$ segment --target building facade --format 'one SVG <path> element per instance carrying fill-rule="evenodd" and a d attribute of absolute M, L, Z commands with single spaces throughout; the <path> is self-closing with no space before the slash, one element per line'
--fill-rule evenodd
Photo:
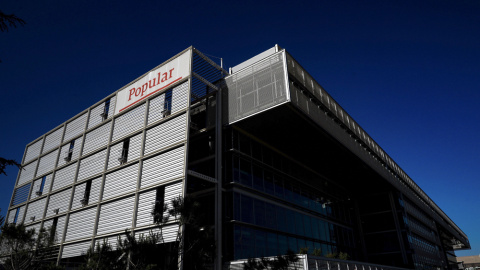
<path fill-rule="evenodd" d="M 98 241 L 109 241 L 115 248 L 117 236 L 129 229 L 139 236 L 156 228 L 151 213 L 155 202 L 160 200 L 167 204 L 174 198 L 188 194 L 200 201 L 204 212 L 204 224 L 214 229 L 216 245 L 215 263 L 216 269 L 230 261 L 283 254 L 290 250 L 297 252 L 302 249 L 317 255 L 332 256 L 341 252 L 353 260 L 397 267 L 421 269 L 456 268 L 454 249 L 470 248 L 467 236 L 455 224 L 295 60 L 288 52 L 276 46 L 226 71 L 195 48 L 189 48 L 27 145 L 6 221 L 37 229 L 53 226 L 56 231 L 59 263 L 74 260 Z M 172 219 L 162 230 L 165 243 L 175 241 L 180 226 Z"/>

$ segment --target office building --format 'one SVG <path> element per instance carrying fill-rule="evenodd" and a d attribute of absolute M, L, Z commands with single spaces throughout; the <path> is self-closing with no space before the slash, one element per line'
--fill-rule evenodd
<path fill-rule="evenodd" d="M 351 260 L 398 267 L 421 269 L 451 269 L 456 267 L 454 249 L 470 249 L 467 236 L 310 75 L 288 52 L 276 46 L 226 71 L 192 46 L 188 48 L 27 145 L 7 217 L 8 223 L 23 223 L 30 228 L 54 226 L 57 235 L 58 259 L 60 263 L 78 258 L 93 243 L 107 239 L 114 247 L 116 239 L 127 227 L 139 235 L 155 227 L 151 213 L 155 201 L 161 200 L 167 204 L 175 197 L 190 194 L 201 203 L 206 225 L 214 228 L 217 246 L 215 258 L 224 264 L 241 259 L 283 254 L 289 249 L 297 252 L 302 249 L 317 255 L 347 254 Z M 162 229 L 165 243 L 175 241 L 178 225 L 173 220 Z"/>

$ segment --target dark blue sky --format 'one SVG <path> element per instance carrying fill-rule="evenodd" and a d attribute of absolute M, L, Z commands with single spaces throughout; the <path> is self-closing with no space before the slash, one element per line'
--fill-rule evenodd
<path fill-rule="evenodd" d="M 0 114 L 2 121 L 0 136 L 0 156 L 20 161 L 26 145 L 119 88 L 191 45 L 205 53 L 224 58 L 225 67 L 233 66 L 277 44 L 289 51 L 312 75 L 455 222 L 469 237 L 473 250 L 457 253 L 461 256 L 480 254 L 479 176 L 480 152 L 479 132 L 480 62 L 480 2 L 476 0 L 374 1 L 223 1 L 59 1 L 2 1 L 0 8 L 4 13 L 14 13 L 26 21 L 26 25 L 0 34 Z M 0 208 L 5 216 L 18 170 L 9 167 L 8 177 L 0 176 Z"/>

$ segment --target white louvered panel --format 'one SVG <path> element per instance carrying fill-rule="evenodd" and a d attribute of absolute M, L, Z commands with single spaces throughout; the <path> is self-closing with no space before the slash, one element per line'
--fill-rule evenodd
<path fill-rule="evenodd" d="M 105 177 L 105 182 L 103 195 L 102 200 L 105 200 L 131 192 L 136 190 L 137 185 L 138 167 L 138 163 L 127 167 L 108 174 Z"/>
<path fill-rule="evenodd" d="M 31 223 L 42 219 L 45 208 L 46 202 L 46 197 L 42 199 L 38 200 L 28 204 L 26 215 L 25 225 L 26 224 Z"/>
<path fill-rule="evenodd" d="M 91 109 L 89 117 L 88 125 L 88 129 L 89 129 L 103 122 L 104 120 L 103 116 L 101 115 L 104 111 L 105 107 L 105 101 L 103 101 L 95 107 Z"/>
<path fill-rule="evenodd" d="M 71 140 L 73 138 L 83 133 L 84 132 L 87 118 L 87 113 L 84 113 L 84 114 L 78 117 L 72 121 L 68 123 L 67 122 L 65 134 L 63 141 L 63 142 L 67 142 Z"/>
<path fill-rule="evenodd" d="M 148 120 L 147 124 L 150 124 L 164 118 L 163 117 L 162 112 L 164 109 L 165 98 L 165 94 L 164 93 L 150 100 L 149 107 L 148 118 Z"/>
<path fill-rule="evenodd" d="M 74 189 L 74 193 L 72 203 L 71 210 L 74 210 L 83 206 L 81 202 L 81 201 L 84 197 L 85 194 L 86 182 L 83 183 L 75 186 Z"/>
<path fill-rule="evenodd" d="M 24 217 L 25 206 L 21 206 L 19 209 L 18 217 L 17 222 L 16 224 L 20 224 L 23 223 L 24 219 L 23 215 Z"/>
<path fill-rule="evenodd" d="M 55 231 L 54 242 L 57 243 L 61 242 L 63 239 L 64 228 L 66 219 L 66 215 L 58 217 L 57 225 Z M 51 227 L 52 225 L 53 227 L 53 220 L 55 219 L 50 219 L 43 222 L 43 228 L 45 228 L 45 230 L 50 231 Z"/>
<path fill-rule="evenodd" d="M 176 87 L 172 90 L 172 114 L 178 111 L 182 110 L 186 108 L 188 103 L 189 92 L 188 81 Z"/>
<path fill-rule="evenodd" d="M 90 156 L 81 160 L 80 165 L 77 181 L 79 181 L 104 171 L 104 167 L 106 156 L 106 149 L 100 152 Z"/>
<path fill-rule="evenodd" d="M 108 169 L 110 169 L 118 166 L 122 164 L 117 160 L 121 157 L 122 153 L 123 146 L 123 142 L 120 142 L 110 147 L 110 151 L 108 161 Z"/>
<path fill-rule="evenodd" d="M 70 241 L 90 237 L 93 235 L 94 228 L 97 209 L 98 208 L 95 207 L 87 209 L 71 214 L 69 220 L 66 234 L 65 241 Z"/>
<path fill-rule="evenodd" d="M 111 123 L 110 121 L 93 130 L 89 132 L 85 135 L 85 140 L 82 155 L 85 155 L 103 146 L 106 146 L 108 142 L 110 134 Z"/>
<path fill-rule="evenodd" d="M 34 177 L 35 172 L 37 164 L 37 161 L 35 161 L 31 163 L 22 167 L 22 168 L 20 171 L 20 175 L 17 186 L 19 186 L 33 179 Z"/>
<path fill-rule="evenodd" d="M 36 192 L 40 190 L 40 187 L 42 182 L 42 178 L 38 178 L 40 179 L 35 180 L 33 184 L 32 191 L 30 195 L 30 199 L 32 199 L 36 198 L 46 193 L 45 191 L 43 194 L 39 195 L 36 194 Z"/>
<path fill-rule="evenodd" d="M 57 158 L 59 149 L 58 151 L 58 149 L 40 158 L 38 169 L 36 175 L 37 176 L 39 176 L 51 171 L 55 168 Z"/>
<path fill-rule="evenodd" d="M 112 141 L 114 141 L 118 139 L 134 132 L 138 130 L 143 127 L 144 121 L 145 107 L 145 103 L 141 105 L 126 113 L 115 119 Z"/>
<path fill-rule="evenodd" d="M 130 138 L 128 156 L 128 161 L 134 160 L 140 157 L 141 150 L 142 144 L 142 140 L 143 134 L 141 133 Z"/>
<path fill-rule="evenodd" d="M 81 145 L 83 140 L 83 137 L 79 137 L 74 140 L 74 145 L 72 155 L 70 161 L 66 160 L 65 158 L 69 156 L 70 146 L 70 142 L 62 146 L 60 152 L 61 150 L 60 155 L 57 166 L 61 166 L 71 162 L 79 157 Z"/>
<path fill-rule="evenodd" d="M 60 145 L 63 133 L 64 128 L 62 125 L 62 127 L 53 132 L 49 134 L 45 137 L 45 142 L 43 148 L 42 153 L 46 153 L 51 150 L 59 146 Z"/>
<path fill-rule="evenodd" d="M 182 189 L 183 183 L 181 182 L 179 182 L 174 184 L 165 186 L 165 193 L 164 197 L 165 199 L 165 203 L 167 203 L 170 205 L 171 205 L 171 201 L 175 198 L 181 197 L 182 193 Z"/>
<path fill-rule="evenodd" d="M 108 114 L 108 118 L 112 117 L 115 111 L 116 97 L 115 95 L 110 98 L 110 105 Z"/>
<path fill-rule="evenodd" d="M 74 147 L 72 156 L 72 160 L 80 157 L 80 152 L 83 141 L 83 136 L 76 138 L 74 143 Z"/>
<path fill-rule="evenodd" d="M 8 223 L 13 223 L 13 221 L 14 221 L 17 208 L 16 208 L 14 209 L 13 209 L 8 212 L 8 216 L 6 220 L 7 220 Z"/>
<path fill-rule="evenodd" d="M 161 183 L 175 178 L 184 176 L 184 148 L 183 146 L 170 151 L 146 160 L 144 161 L 143 166 L 141 181 L 141 186 L 142 188 Z"/>
<path fill-rule="evenodd" d="M 132 224 L 132 220 L 135 198 L 136 197 L 132 196 L 127 198 L 112 202 L 107 204 L 101 205 L 98 227 L 97 235 L 99 235 L 119 231 L 123 231 L 128 228 L 131 228 Z"/>
<path fill-rule="evenodd" d="M 43 140 L 41 139 L 27 147 L 25 155 L 24 162 L 22 163 L 25 163 L 39 156 L 40 155 L 40 151 L 42 147 Z"/>
<path fill-rule="evenodd" d="M 153 210 L 155 203 L 156 195 L 156 191 L 155 189 L 150 191 L 142 193 L 139 196 L 138 207 L 137 212 L 136 227 L 139 227 L 153 224 L 153 217 L 151 214 Z"/>
<path fill-rule="evenodd" d="M 141 237 L 142 233 L 144 237 L 148 237 L 150 234 L 150 232 L 161 235 L 162 238 L 164 243 L 175 242 L 177 237 L 179 228 L 178 224 L 171 224 L 173 225 L 164 226 L 161 230 L 160 228 L 156 228 L 141 230 L 135 232 L 135 237 L 137 240 Z"/>
<path fill-rule="evenodd" d="M 167 205 L 167 209 L 171 209 L 172 207 L 172 200 L 176 198 L 181 197 L 182 193 L 182 186 L 183 186 L 182 182 L 181 182 L 170 185 L 166 186 L 165 185 L 164 204 Z M 170 221 L 174 219 L 174 217 L 172 217 L 169 219 Z"/>
<path fill-rule="evenodd" d="M 28 231 L 28 230 L 32 230 L 32 228 L 35 232 L 35 238 L 37 238 L 40 230 L 40 227 L 41 223 L 39 223 L 32 225 L 28 226 L 27 225 L 25 229 Z"/>
<path fill-rule="evenodd" d="M 63 241 L 65 229 L 66 219 L 66 215 L 63 216 L 59 217 L 58 218 L 58 219 L 56 231 L 56 237 L 55 235 L 56 242 L 60 242 Z"/>
<path fill-rule="evenodd" d="M 75 175 L 77 167 L 77 163 L 76 162 L 55 172 L 54 180 L 53 183 L 52 192 L 60 188 L 64 187 L 73 183 L 75 178 Z"/>
<path fill-rule="evenodd" d="M 145 155 L 160 149 L 162 149 L 168 146 L 186 139 L 186 114 L 183 114 L 169 121 L 165 122 L 146 131 Z"/>
<path fill-rule="evenodd" d="M 43 224 L 43 228 L 48 231 L 53 224 L 53 219 L 48 219 L 50 220 L 45 220 Z"/>
<path fill-rule="evenodd" d="M 71 244 L 63 246 L 63 250 L 62 253 L 61 258 L 67 258 L 81 256 L 85 255 L 90 247 L 91 243 L 91 241 L 85 241 L 87 242 L 83 242 Z"/>
<path fill-rule="evenodd" d="M 51 195 L 49 200 L 48 205 L 47 211 L 45 216 L 46 218 L 52 216 L 57 215 L 54 210 L 58 208 L 58 214 L 60 214 L 67 211 L 69 207 L 70 203 L 70 198 L 72 189 L 70 188 L 55 194 Z"/>
<path fill-rule="evenodd" d="M 54 175 L 51 174 L 49 174 L 44 177 L 46 178 L 43 190 L 42 195 L 45 194 L 49 193 L 50 188 L 52 180 L 52 176 Z"/>
<path fill-rule="evenodd" d="M 99 198 L 102 184 L 102 178 L 100 177 L 101 178 L 96 178 L 92 180 L 91 190 L 90 193 L 88 205 L 93 204 L 99 202 Z"/>

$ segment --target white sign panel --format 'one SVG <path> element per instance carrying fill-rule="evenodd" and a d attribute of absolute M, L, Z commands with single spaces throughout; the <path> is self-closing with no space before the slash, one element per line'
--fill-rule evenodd
<path fill-rule="evenodd" d="M 139 80 L 119 91 L 117 94 L 115 110 L 115 114 L 127 109 L 149 96 L 166 89 L 173 84 L 190 75 L 191 50 L 186 52 L 162 66 L 153 70 Z"/>

